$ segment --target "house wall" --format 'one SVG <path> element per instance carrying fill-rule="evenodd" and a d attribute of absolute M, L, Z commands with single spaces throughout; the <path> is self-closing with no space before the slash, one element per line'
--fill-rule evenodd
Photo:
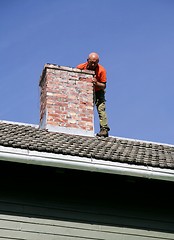
<path fill-rule="evenodd" d="M 174 198 L 172 195 L 173 183 L 139 179 L 113 175 L 52 168 L 11 163 L 0 162 L 0 185 L 1 189 L 0 196 L 0 239 L 14 239 L 39 240 L 58 239 L 65 240 L 81 239 L 136 240 L 155 240 L 174 239 L 174 217 L 173 202 Z"/>

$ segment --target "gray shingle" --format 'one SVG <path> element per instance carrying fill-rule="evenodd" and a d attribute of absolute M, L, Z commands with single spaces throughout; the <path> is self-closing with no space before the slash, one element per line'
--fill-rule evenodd
<path fill-rule="evenodd" d="M 116 138 L 114 137 L 103 138 L 91 137 L 68 134 L 59 133 L 51 132 L 31 126 L 4 122 L 0 122 L 0 145 L 2 146 L 16 148 L 26 149 L 52 153 L 61 154 L 84 157 L 90 158 L 101 159 L 107 161 L 111 161 L 139 165 L 158 167 L 161 168 L 174 169 L 174 147 L 170 146 L 171 145 L 158 144 L 134 140 Z"/>

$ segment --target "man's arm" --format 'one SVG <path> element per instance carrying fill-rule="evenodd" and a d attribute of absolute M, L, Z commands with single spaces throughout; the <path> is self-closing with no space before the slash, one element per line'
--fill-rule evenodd
<path fill-rule="evenodd" d="M 101 82 L 97 81 L 96 77 L 94 75 L 94 77 L 92 81 L 94 85 L 95 86 L 96 86 L 102 90 L 104 90 L 106 87 L 106 82 Z"/>
<path fill-rule="evenodd" d="M 95 75 L 93 79 L 93 84 L 102 90 L 104 90 L 106 87 L 106 83 L 107 79 L 106 75 L 106 71 L 102 66 L 102 69 L 100 73 L 100 77 L 98 82 Z"/>

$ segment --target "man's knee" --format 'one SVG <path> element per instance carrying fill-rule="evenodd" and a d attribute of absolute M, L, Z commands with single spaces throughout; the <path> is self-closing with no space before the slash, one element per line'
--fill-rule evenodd
<path fill-rule="evenodd" d="M 98 111 L 100 112 L 104 112 L 106 108 L 105 103 L 106 102 L 103 102 L 99 104 L 98 107 Z"/>

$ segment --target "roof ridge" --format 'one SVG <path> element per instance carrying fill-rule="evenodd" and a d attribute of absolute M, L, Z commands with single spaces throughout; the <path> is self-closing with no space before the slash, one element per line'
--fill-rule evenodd
<path fill-rule="evenodd" d="M 172 147 L 174 147 L 174 145 L 166 143 L 157 142 L 145 140 L 139 139 L 135 139 L 123 137 L 117 136 L 111 136 L 108 138 L 114 138 L 118 140 L 124 140 L 137 142 L 142 143 L 144 143 L 156 145 L 162 145 Z"/>
<path fill-rule="evenodd" d="M 136 142 L 142 144 L 150 144 L 154 145 L 170 147 L 174 148 L 174 145 L 166 143 L 163 143 L 150 141 L 139 139 L 135 139 L 123 137 L 117 136 L 110 136 L 105 138 L 103 137 L 100 138 L 95 135 L 96 136 L 91 137 L 91 136 L 88 138 L 93 138 L 97 139 L 101 141 L 110 142 L 116 142 L 118 140 L 126 141 L 131 142 Z M 24 123 L 20 122 L 8 121 L 4 120 L 0 120 L 0 125 L 1 123 L 21 126 L 32 127 L 38 130 L 45 130 L 47 133 L 62 134 L 62 133 L 49 131 L 46 129 L 40 129 L 39 126 L 40 125 L 34 124 Z M 64 133 L 64 134 L 68 135 L 72 135 L 73 134 L 68 133 Z M 82 137 L 84 136 L 74 135 L 72 136 L 75 136 Z"/>
<path fill-rule="evenodd" d="M 13 124 L 14 125 L 15 124 L 16 125 L 29 126 L 37 128 L 40 126 L 36 124 L 31 124 L 27 123 L 17 122 L 4 120 L 0 120 L 0 123 Z"/>

